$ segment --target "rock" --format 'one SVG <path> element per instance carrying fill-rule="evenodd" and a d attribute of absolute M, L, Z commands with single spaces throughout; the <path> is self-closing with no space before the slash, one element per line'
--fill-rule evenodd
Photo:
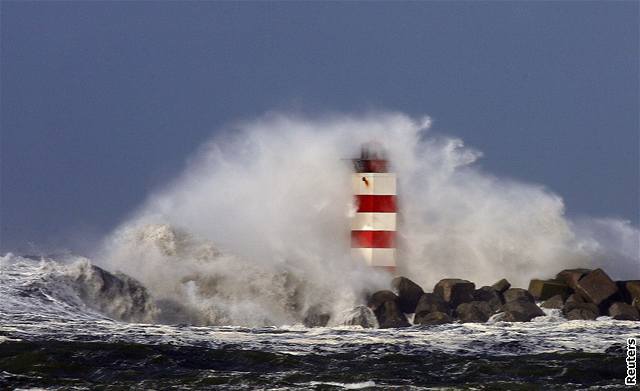
<path fill-rule="evenodd" d="M 303 320 L 303 324 L 307 327 L 323 327 L 327 326 L 330 316 L 329 312 L 324 310 L 321 306 L 317 305 L 312 305 L 307 311 Z"/>
<path fill-rule="evenodd" d="M 453 308 L 457 307 L 459 304 L 467 302 L 473 301 L 473 292 L 475 289 L 475 284 L 469 281 L 460 279 L 443 279 L 436 284 L 433 292 L 441 297 Z"/>
<path fill-rule="evenodd" d="M 390 300 L 386 301 L 381 305 L 374 311 L 380 328 L 391 328 L 406 327 L 410 326 L 410 325 L 406 317 L 402 312 L 399 307 L 396 301 Z"/>
<path fill-rule="evenodd" d="M 378 328 L 379 326 L 375 315 L 371 309 L 366 306 L 362 305 L 347 311 L 345 311 L 337 315 L 335 321 L 332 322 L 332 325 L 343 326 L 360 326 L 364 328 Z"/>
<path fill-rule="evenodd" d="M 564 316 L 569 320 L 593 320 L 597 318 L 599 314 L 599 310 L 598 306 L 593 303 L 587 303 L 581 296 L 575 293 L 568 297 L 562 309 Z"/>
<path fill-rule="evenodd" d="M 614 281 L 618 289 L 618 293 L 610 298 L 611 303 L 609 303 L 609 306 L 615 302 L 618 301 L 628 303 L 632 303 L 632 299 L 626 290 L 625 284 L 626 286 L 627 281 Z"/>
<path fill-rule="evenodd" d="M 540 316 L 544 316 L 544 312 L 533 302 L 524 297 L 508 301 L 502 306 L 501 310 L 506 313 L 504 320 L 507 321 L 529 321 L 535 317 Z"/>
<path fill-rule="evenodd" d="M 575 291 L 587 301 L 598 305 L 618 292 L 617 286 L 605 272 L 601 269 L 596 269 L 583 276 L 576 284 Z"/>
<path fill-rule="evenodd" d="M 594 320 L 598 317 L 597 313 L 593 312 L 589 310 L 577 308 L 572 310 L 565 314 L 565 317 L 569 320 Z"/>
<path fill-rule="evenodd" d="M 497 311 L 503 304 L 503 300 L 501 295 L 495 288 L 488 286 L 484 286 L 474 291 L 473 295 L 474 301 L 478 301 L 487 302 L 493 311 Z"/>
<path fill-rule="evenodd" d="M 385 328 L 406 327 L 410 325 L 406 317 L 399 307 L 399 297 L 392 292 L 387 290 L 383 290 L 374 293 L 368 300 L 368 307 L 374 312 L 380 328 Z"/>
<path fill-rule="evenodd" d="M 572 293 L 565 301 L 565 305 L 570 305 L 576 303 L 585 303 L 585 301 L 581 296 L 576 293 Z"/>
<path fill-rule="evenodd" d="M 497 291 L 502 294 L 503 293 L 512 286 L 511 285 L 506 279 L 502 279 L 492 285 L 492 289 L 493 288 Z"/>
<path fill-rule="evenodd" d="M 424 293 L 423 289 L 408 278 L 402 277 L 397 277 L 392 280 L 392 288 L 398 292 L 400 310 L 401 309 L 404 313 L 414 313 L 419 300 Z"/>
<path fill-rule="evenodd" d="M 624 302 L 629 304 L 633 303 L 634 299 L 640 298 L 640 280 L 633 280 L 631 281 L 617 281 L 616 284 L 619 290 L 621 298 Z"/>
<path fill-rule="evenodd" d="M 520 288 L 511 288 L 502 293 L 506 304 L 512 301 L 522 300 L 527 301 L 534 303 L 535 301 L 533 297 L 527 290 Z"/>
<path fill-rule="evenodd" d="M 416 315 L 414 319 L 414 324 L 419 325 L 436 325 L 450 323 L 452 322 L 452 318 L 448 314 L 441 312 L 435 312 L 428 313 L 424 312 Z"/>
<path fill-rule="evenodd" d="M 116 319 L 131 322 L 143 322 L 152 323 L 159 312 L 151 296 L 143 285 L 132 277 L 119 272 L 111 273 L 88 262 L 82 262 L 75 266 L 75 272 L 71 277 L 75 283 L 74 287 L 77 289 L 78 295 L 87 306 Z"/>
<path fill-rule="evenodd" d="M 599 313 L 599 309 L 597 305 L 590 303 L 585 302 L 581 296 L 577 294 L 572 294 L 566 300 L 562 309 L 563 314 L 567 317 L 570 312 L 574 310 L 582 310 L 587 311 L 593 313 L 596 317 Z M 578 319 L 583 319 L 581 318 L 575 318 Z"/>
<path fill-rule="evenodd" d="M 632 303 L 632 307 L 633 305 L 639 312 L 640 310 L 640 298 L 635 298 Z"/>
<path fill-rule="evenodd" d="M 463 303 L 456 307 L 456 313 L 459 320 L 463 323 L 485 323 L 494 312 L 491 308 L 487 302 L 481 301 L 471 301 L 473 302 Z"/>
<path fill-rule="evenodd" d="M 570 293 L 570 288 L 563 282 L 555 280 L 544 280 L 534 279 L 530 281 L 528 290 L 531 295 L 537 300 L 546 300 L 556 295 L 560 295 L 564 298 L 568 297 Z"/>
<path fill-rule="evenodd" d="M 449 313 L 449 309 L 446 302 L 438 295 L 434 293 L 424 293 L 421 297 L 416 307 L 415 312 L 417 314 L 424 314 L 436 312 Z"/>
<path fill-rule="evenodd" d="M 542 308 L 553 309 L 562 309 L 564 305 L 564 300 L 562 296 L 558 294 L 544 301 L 541 306 Z"/>
<path fill-rule="evenodd" d="M 399 299 L 397 295 L 391 291 L 387 290 L 381 290 L 383 291 L 378 291 L 371 295 L 368 300 L 367 306 L 375 312 L 381 305 L 388 301 L 393 301 L 398 303 Z"/>
<path fill-rule="evenodd" d="M 620 302 L 614 302 L 609 308 L 608 313 L 613 319 L 620 320 L 631 320 L 636 321 L 640 320 L 640 315 L 637 309 L 633 306 L 626 303 Z"/>
<path fill-rule="evenodd" d="M 625 291 L 625 285 L 626 281 L 624 282 L 615 282 L 617 288 L 618 286 L 618 291 L 614 294 L 608 298 L 602 301 L 598 306 L 600 315 L 608 315 L 608 310 L 613 304 L 617 302 L 621 302 L 631 304 L 630 298 Z"/>
<path fill-rule="evenodd" d="M 640 299 L 640 280 L 635 280 L 631 281 L 627 281 L 625 285 L 626 290 L 628 294 L 629 294 L 632 300 L 637 299 L 635 298 Z"/>
<path fill-rule="evenodd" d="M 566 269 L 562 271 L 556 275 L 556 280 L 563 282 L 572 289 L 575 290 L 576 285 L 579 279 L 590 272 L 591 272 L 591 269 L 578 268 L 576 269 Z"/>
<path fill-rule="evenodd" d="M 531 318 L 523 312 L 513 311 L 509 311 L 502 313 L 502 317 L 498 320 L 508 322 L 527 322 L 531 320 L 533 318 Z"/>

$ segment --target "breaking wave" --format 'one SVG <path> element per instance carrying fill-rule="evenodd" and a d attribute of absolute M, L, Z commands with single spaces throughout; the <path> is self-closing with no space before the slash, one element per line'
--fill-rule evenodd
<path fill-rule="evenodd" d="M 121 273 L 112 274 L 92 265 L 87 258 L 72 256 L 62 258 L 57 260 L 39 257 L 25 258 L 10 253 L 0 257 L 0 316 L 7 322 L 12 320 L 17 323 L 26 319 L 29 322 L 65 322 L 73 320 L 88 321 L 95 321 L 116 319 L 131 322 L 154 322 L 159 312 L 147 290 L 137 281 Z"/>
<path fill-rule="evenodd" d="M 191 159 L 185 172 L 165 187 L 152 193 L 146 202 L 108 238 L 95 260 L 109 270 L 119 270 L 144 283 L 171 319 L 199 324 L 278 325 L 299 323 L 310 308 L 322 308 L 336 316 L 362 302 L 365 293 L 388 286 L 388 277 L 349 260 L 349 217 L 353 212 L 349 163 L 346 159 L 356 156 L 362 143 L 374 140 L 384 145 L 399 181 L 400 222 L 398 272 L 428 288 L 444 277 L 466 278 L 481 286 L 505 277 L 517 286 L 524 286 L 531 277 L 550 277 L 545 273 L 568 267 L 605 267 L 613 279 L 639 277 L 639 232 L 628 222 L 611 219 L 584 219 L 572 222 L 565 216 L 563 199 L 541 185 L 500 178 L 483 171 L 474 164 L 483 155 L 459 139 L 431 134 L 429 117 L 415 119 L 400 113 L 382 113 L 357 116 L 333 116 L 314 118 L 274 113 L 253 121 L 237 123 L 204 145 Z"/>
<path fill-rule="evenodd" d="M 212 326 L 204 327 L 181 324 L 157 324 L 167 307 L 157 308 L 144 287 L 130 277 L 106 272 L 83 258 L 33 259 L 7 254 L 0 260 L 0 389 L 92 389 L 99 388 L 208 390 L 212 388 L 246 390 L 259 388 L 300 390 L 349 389 L 357 388 L 430 390 L 436 388 L 512 389 L 540 385 L 540 378 L 552 389 L 585 389 L 589 387 L 616 387 L 625 372 L 624 349 L 626 339 L 638 335 L 637 322 L 601 317 L 594 321 L 568 321 L 559 315 L 559 310 L 545 310 L 547 314 L 528 322 L 503 322 L 494 317 L 486 323 L 459 323 L 391 329 L 364 328 L 359 326 L 336 326 L 359 317 L 358 324 L 377 323 L 367 306 L 339 313 L 329 327 L 306 328 L 300 325 L 273 327 Z"/>

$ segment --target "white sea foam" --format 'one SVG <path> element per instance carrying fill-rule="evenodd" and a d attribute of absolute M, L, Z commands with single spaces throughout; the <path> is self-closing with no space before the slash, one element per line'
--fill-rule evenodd
<path fill-rule="evenodd" d="M 485 323 L 455 323 L 429 327 L 413 327 L 401 329 L 367 329 L 353 326 L 343 327 L 309 328 L 298 326 L 249 328 L 237 326 L 200 327 L 171 325 L 117 322 L 100 315 L 91 309 L 77 303 L 78 297 L 60 288 L 68 265 L 60 265 L 53 261 L 38 262 L 14 256 L 11 261 L 3 262 L 0 269 L 0 335 L 13 340 L 52 339 L 65 341 L 128 342 L 147 344 L 164 344 L 218 348 L 222 346 L 238 346 L 242 348 L 299 355 L 310 354 L 339 353 L 349 349 L 361 349 L 369 354 L 400 351 L 409 354 L 422 354 L 426 353 L 512 355 L 575 351 L 603 352 L 615 344 L 621 344 L 629 337 L 636 336 L 640 330 L 638 322 L 613 320 L 607 316 L 593 321 L 568 321 L 555 318 L 554 314 L 536 318 L 531 322 L 514 323 L 497 321 Z"/>
<path fill-rule="evenodd" d="M 356 157 L 361 143 L 374 140 L 384 144 L 399 180 L 401 217 L 399 232 L 399 271 L 430 290 L 436 281 L 445 277 L 462 277 L 483 285 L 505 277 L 517 286 L 524 286 L 531 277 L 549 277 L 565 267 L 602 266 L 616 278 L 639 278 L 638 229 L 627 222 L 611 219 L 567 220 L 562 198 L 540 185 L 496 177 L 475 166 L 482 153 L 466 146 L 461 139 L 430 134 L 428 117 L 415 119 L 400 113 L 381 113 L 356 116 L 330 116 L 315 119 L 274 113 L 252 121 L 235 124 L 202 147 L 179 178 L 149 196 L 148 200 L 108 238 L 97 259 L 108 268 L 121 270 L 142 281 L 175 315 L 194 323 L 260 326 L 298 323 L 311 306 L 336 314 L 361 302 L 363 291 L 388 287 L 388 278 L 349 260 L 349 211 L 353 209 L 349 177 L 351 168 L 344 158 Z"/>
<path fill-rule="evenodd" d="M 355 383 L 351 383 L 329 382 L 321 382 L 313 381 L 308 384 L 312 386 L 321 385 L 325 385 L 337 387 L 340 387 L 344 389 L 361 389 L 376 386 L 375 382 L 371 381 Z"/>

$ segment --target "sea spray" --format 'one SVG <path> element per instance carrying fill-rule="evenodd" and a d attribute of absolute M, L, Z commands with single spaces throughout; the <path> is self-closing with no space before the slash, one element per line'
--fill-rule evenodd
<path fill-rule="evenodd" d="M 388 286 L 389 278 L 349 259 L 349 216 L 354 212 L 348 158 L 356 156 L 361 144 L 372 140 L 383 144 L 399 181 L 399 272 L 428 288 L 444 277 L 468 278 L 482 285 L 505 277 L 517 286 L 524 286 L 530 278 L 567 267 L 613 265 L 613 277 L 637 275 L 638 229 L 618 220 L 598 220 L 597 230 L 591 229 L 589 219 L 572 222 L 565 217 L 563 199 L 542 186 L 496 177 L 473 165 L 483 155 L 455 138 L 431 134 L 429 117 L 416 119 L 400 113 L 377 113 L 365 115 L 312 118 L 272 113 L 256 120 L 238 123 L 221 132 L 195 154 L 183 174 L 165 187 L 151 194 L 146 202 L 106 240 L 98 258 L 107 268 L 120 270 L 142 281 L 159 300 L 172 304 L 173 311 L 198 314 L 201 324 L 277 325 L 299 323 L 309 307 L 324 308 L 334 316 L 361 303 L 366 293 Z M 626 229 L 623 238 L 616 233 Z"/>

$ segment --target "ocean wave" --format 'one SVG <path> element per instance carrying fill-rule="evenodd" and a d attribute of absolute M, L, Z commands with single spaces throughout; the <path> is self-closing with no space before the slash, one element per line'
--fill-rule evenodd
<path fill-rule="evenodd" d="M 357 346 L 379 352 L 397 352 L 415 354 L 426 352 L 437 352 L 470 355 L 480 352 L 496 355 L 533 354 L 577 351 L 595 353 L 603 352 L 612 345 L 640 332 L 638 322 L 613 320 L 608 317 L 601 317 L 594 321 L 566 321 L 557 310 L 545 310 L 546 315 L 531 322 L 514 323 L 491 320 L 486 323 L 455 323 L 436 326 L 416 326 L 409 328 L 388 330 L 336 324 L 332 327 L 306 328 L 300 322 L 289 325 L 262 327 L 228 326 L 198 326 L 183 324 L 161 324 L 148 322 L 150 316 L 157 311 L 151 298 L 136 302 L 138 291 L 132 298 L 129 290 L 104 290 L 105 297 L 83 293 L 93 273 L 87 259 L 78 257 L 59 262 L 50 259 L 34 260 L 10 254 L 0 258 L 0 313 L 3 319 L 0 325 L 0 338 L 27 340 L 52 340 L 157 344 L 168 343 L 187 346 L 207 346 L 212 348 L 232 344 L 248 344 L 257 350 L 290 352 L 294 354 L 308 354 L 315 351 L 337 353 L 357 340 Z M 144 314 L 143 318 L 119 319 L 114 314 L 132 313 Z M 103 301 L 126 302 L 112 306 L 99 304 Z M 130 308 L 133 303 L 137 305 L 135 312 Z"/>
<path fill-rule="evenodd" d="M 555 310 L 545 310 L 546 315 L 531 322 L 513 323 L 496 320 L 485 323 L 460 323 L 392 329 L 365 328 L 349 325 L 309 328 L 300 323 L 270 327 L 212 326 L 147 323 L 144 317 L 125 322 L 116 318 L 125 314 L 147 312 L 133 311 L 131 305 L 156 311 L 152 301 L 139 302 L 139 292 L 118 284 L 122 289 L 100 289 L 100 278 L 86 258 L 72 257 L 63 260 L 31 259 L 9 254 L 0 258 L 0 387 L 54 390 L 103 388 L 204 390 L 213 388 L 236 389 L 322 390 L 343 389 L 409 389 L 422 390 L 443 388 L 510 389 L 524 383 L 531 385 L 541 381 L 555 389 L 571 389 L 615 384 L 623 370 L 623 344 L 626 339 L 640 334 L 639 322 L 619 321 L 604 316 L 592 321 L 567 321 Z M 353 310 L 360 316 L 367 316 L 367 312 Z M 113 305 L 104 305 L 103 300 L 117 302 Z M 342 314 L 348 319 L 353 313 Z"/>

